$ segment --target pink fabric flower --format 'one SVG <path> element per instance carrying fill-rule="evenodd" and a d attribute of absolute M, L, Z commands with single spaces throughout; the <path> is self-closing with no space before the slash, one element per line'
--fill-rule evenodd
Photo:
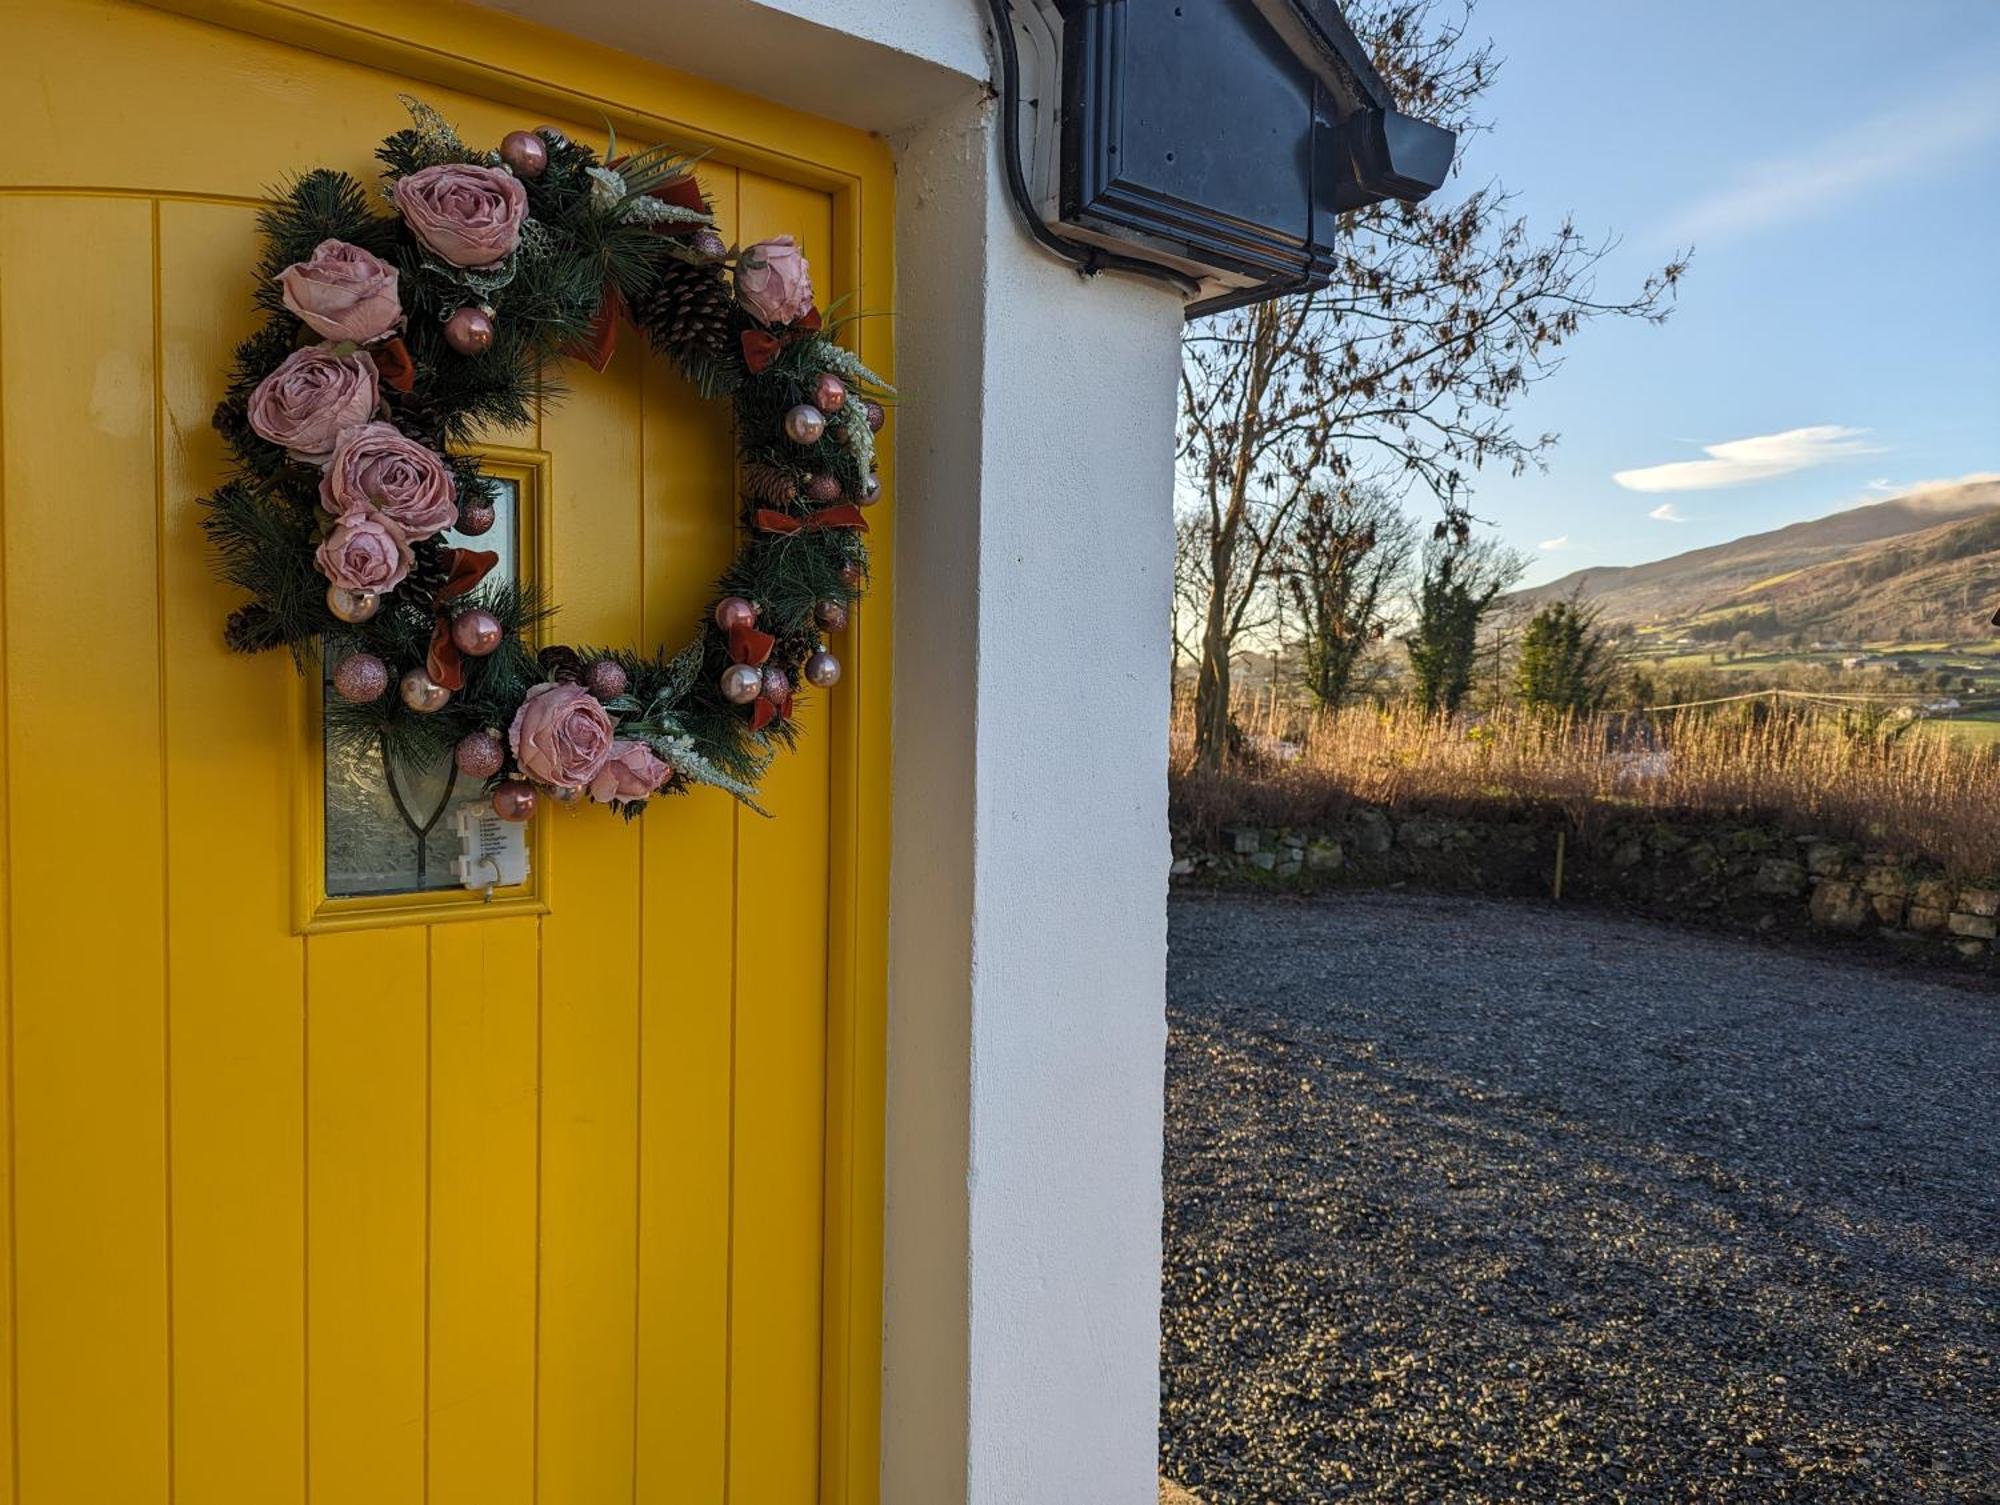
<path fill-rule="evenodd" d="M 268 441 L 283 447 L 297 459 L 324 464 L 342 431 L 370 420 L 379 404 L 378 374 L 372 358 L 362 351 L 336 356 L 328 346 L 311 346 L 294 351 L 251 392 L 247 418 L 253 430 Z"/>
<path fill-rule="evenodd" d="M 612 743 L 609 756 L 589 786 L 589 797 L 595 802 L 614 805 L 645 799 L 658 791 L 673 770 L 644 743 L 634 740 L 617 740 Z"/>
<path fill-rule="evenodd" d="M 396 523 L 412 541 L 430 537 L 457 522 L 456 483 L 447 465 L 434 451 L 406 437 L 388 422 L 372 422 L 347 429 L 338 440 L 320 482 L 321 502 L 327 511 L 341 517 L 373 509 Z"/>
<path fill-rule="evenodd" d="M 395 522 L 371 508 L 339 519 L 314 554 L 316 567 L 333 584 L 351 590 L 390 592 L 407 576 L 414 559 L 405 533 Z"/>
<path fill-rule="evenodd" d="M 388 334 L 402 319 L 396 268 L 363 249 L 335 238 L 321 241 L 309 260 L 288 265 L 274 280 L 281 286 L 284 305 L 318 333 L 330 340 L 366 343 Z"/>
<path fill-rule="evenodd" d="M 758 320 L 768 325 L 788 324 L 810 312 L 815 300 L 808 265 L 792 236 L 785 235 L 750 246 L 740 256 L 734 280 L 739 301 Z"/>
<path fill-rule="evenodd" d="M 396 180 L 392 193 L 394 203 L 417 240 L 442 260 L 457 267 L 482 268 L 501 262 L 516 248 L 528 210 L 526 191 L 513 175 L 487 167 L 464 164 L 445 164 L 426 168 Z"/>
<path fill-rule="evenodd" d="M 545 683 L 531 687 L 511 723 L 509 738 L 516 764 L 534 781 L 557 788 L 582 789 L 592 785 L 614 750 L 614 725 L 601 704 L 580 685 Z"/>

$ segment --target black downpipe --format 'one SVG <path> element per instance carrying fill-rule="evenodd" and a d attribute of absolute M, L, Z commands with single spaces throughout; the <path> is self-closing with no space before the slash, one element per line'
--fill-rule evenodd
<path fill-rule="evenodd" d="M 1075 267 L 1081 277 L 1090 278 L 1106 271 L 1121 272 L 1165 282 L 1186 298 L 1199 294 L 1199 283 L 1179 272 L 1146 261 L 1116 254 L 1057 235 L 1042 219 L 1029 187 L 1021 159 L 1018 124 L 1020 107 L 1019 59 L 1012 29 L 1012 0 L 988 0 L 1000 56 L 1003 112 L 1003 160 L 1010 193 L 1030 235 L 1049 252 Z"/>

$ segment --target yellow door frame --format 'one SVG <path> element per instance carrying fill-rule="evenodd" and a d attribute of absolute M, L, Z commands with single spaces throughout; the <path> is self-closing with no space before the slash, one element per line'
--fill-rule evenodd
<path fill-rule="evenodd" d="M 605 121 L 630 140 L 676 142 L 717 160 L 827 193 L 833 208 L 834 241 L 823 292 L 881 310 L 893 305 L 893 162 L 884 144 L 866 134 L 497 12 L 450 0 L 142 0 L 158 9 L 560 118 Z M 875 574 L 869 598 L 850 628 L 844 694 L 830 699 L 828 723 L 833 783 L 830 837 L 820 1498 L 824 1505 L 872 1505 L 879 1493 L 883 1156 L 893 543 L 889 501 L 870 540 Z M 861 358 L 893 381 L 890 321 L 870 318 L 852 325 Z M 888 498 L 895 497 L 892 443 L 881 450 Z"/>

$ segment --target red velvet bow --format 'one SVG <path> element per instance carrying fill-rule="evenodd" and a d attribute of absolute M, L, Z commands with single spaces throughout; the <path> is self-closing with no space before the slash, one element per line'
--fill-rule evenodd
<path fill-rule="evenodd" d="M 566 346 L 563 353 L 586 362 L 600 374 L 608 367 L 617 346 L 620 324 L 630 316 L 624 297 L 608 277 L 599 308 L 588 333 Z M 646 196 L 696 212 L 706 212 L 707 206 L 696 178 L 688 176 L 668 182 L 648 191 Z M 605 162 L 608 169 L 617 170 L 626 159 L 622 157 Z"/>
<path fill-rule="evenodd" d="M 762 372 L 774 361 L 785 346 L 809 334 L 816 333 L 822 328 L 822 317 L 816 306 L 809 309 L 807 313 L 775 335 L 763 329 L 747 329 L 740 334 L 740 342 L 746 366 L 754 374 Z"/>
<path fill-rule="evenodd" d="M 761 668 L 768 660 L 777 640 L 773 636 L 749 625 L 738 625 L 730 630 L 728 642 L 732 662 Z M 789 688 L 774 696 L 767 688 L 751 705 L 752 730 L 760 730 L 773 720 L 789 716 L 792 698 Z"/>
<path fill-rule="evenodd" d="M 497 563 L 498 553 L 465 549 L 444 550 L 448 572 L 446 583 L 435 594 L 436 615 L 425 669 L 433 681 L 450 690 L 457 691 L 463 687 L 463 666 L 460 651 L 452 637 L 450 615 L 444 608 L 446 603 L 472 592 Z"/>
<path fill-rule="evenodd" d="M 753 514 L 754 525 L 761 531 L 783 535 L 825 529 L 850 529 L 867 532 L 865 516 L 858 506 L 850 503 L 824 507 L 802 517 L 773 509 L 759 508 Z"/>
<path fill-rule="evenodd" d="M 369 353 L 382 380 L 395 391 L 406 394 L 413 390 L 415 378 L 414 364 L 404 341 L 399 335 L 369 348 Z"/>

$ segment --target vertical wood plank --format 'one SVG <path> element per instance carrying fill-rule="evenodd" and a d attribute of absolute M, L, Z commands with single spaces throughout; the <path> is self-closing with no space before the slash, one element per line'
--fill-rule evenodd
<path fill-rule="evenodd" d="M 162 620 L 168 655 L 166 710 L 173 1206 L 174 1442 L 177 1498 L 188 1501 L 298 1501 L 304 1490 L 305 1424 L 303 942 L 290 932 L 288 909 L 290 746 L 279 708 L 292 691 L 290 659 L 279 653 L 251 659 L 227 652 L 215 627 L 239 599 L 212 577 L 197 502 L 224 474 L 224 451 L 209 422 L 217 374 L 254 322 L 240 295 L 240 268 L 256 254 L 255 215 L 249 208 L 168 202 L 160 205 L 161 413 L 165 513 Z"/>
<path fill-rule="evenodd" d="M 17 1472 L 15 1378 L 17 1329 L 15 1300 L 14 1145 L 13 1037 L 14 1026 L 11 909 L 12 875 L 9 760 L 9 694 L 5 530 L 7 417 L 4 386 L 0 384 L 0 1008 L 5 1014 L 0 1020 L 0 1505 L 15 1505 Z M 0 206 L 0 289 L 5 287 L 8 274 L 4 206 Z M 6 371 L 7 356 L 4 297 L 0 297 L 0 374 Z"/>
<path fill-rule="evenodd" d="M 737 964 L 733 1123 L 734 1145 L 730 1418 L 730 1499 L 741 1503 L 816 1499 L 819 1469 L 826 998 L 826 887 L 828 864 L 829 770 L 824 697 L 813 694 L 805 702 L 798 750 L 775 761 L 762 792 L 775 820 L 739 819 L 737 886 Z M 745 172 L 740 181 L 741 238 L 748 241 L 787 232 L 797 235 L 809 260 L 828 260 L 832 216 L 826 196 Z M 775 915 L 796 916 L 796 924 L 772 925 Z"/>
<path fill-rule="evenodd" d="M 313 935 L 307 942 L 307 1233 L 310 1498 L 314 1505 L 416 1505 L 424 1494 L 426 1212 L 427 932 L 419 927 Z"/>
<path fill-rule="evenodd" d="M 144 200 L 45 199 L 0 202 L 0 323 L 8 338 L 0 401 L 4 405 L 11 878 L 20 1489 L 27 1499 L 164 1500 L 170 1476 L 165 1061 L 164 857 L 157 574 L 152 206 Z M 88 618 L 101 651 L 78 654 L 77 623 Z M 91 933 L 108 914 L 117 925 L 114 945 Z"/>
<path fill-rule="evenodd" d="M 548 822 L 560 880 L 554 911 L 542 921 L 539 1499 L 584 1505 L 631 1501 L 633 1489 L 636 1301 L 638 1001 L 642 957 L 640 831 L 599 809 L 581 809 Z M 627 337 L 607 374 L 589 379 L 587 395 L 546 408 L 541 422 L 554 494 L 553 598 L 564 603 L 555 629 L 567 643 L 623 644 L 638 638 L 642 550 L 640 514 L 642 341 Z"/>
<path fill-rule="evenodd" d="M 539 924 L 532 917 L 500 921 L 435 926 L 431 933 L 431 1242 L 429 1296 L 429 1505 L 524 1505 L 533 1499 L 536 1226 L 535 1217 L 538 968 Z"/>
<path fill-rule="evenodd" d="M 646 929 L 649 936 L 688 938 L 648 960 L 642 991 L 637 1441 L 637 1498 L 643 1502 L 721 1501 L 724 1489 L 729 1209 L 729 1133 L 733 884 L 735 804 L 719 791 L 701 790 L 656 804 L 642 824 Z M 650 362 L 645 371 L 645 641 L 675 649 L 692 639 L 735 547 L 734 443 L 728 425 L 663 362 Z M 704 165 L 701 175 L 725 239 L 735 239 L 737 173 Z"/>

